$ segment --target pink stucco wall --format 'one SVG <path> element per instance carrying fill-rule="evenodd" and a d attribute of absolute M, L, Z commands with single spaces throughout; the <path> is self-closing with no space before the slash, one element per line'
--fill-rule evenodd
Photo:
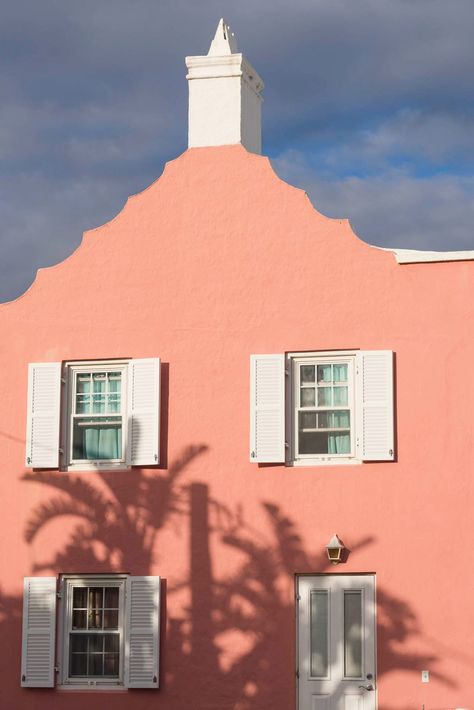
<path fill-rule="evenodd" d="M 100 708 L 105 701 L 115 708 L 289 709 L 295 707 L 293 573 L 329 571 L 323 549 L 335 530 L 353 552 L 338 572 L 375 572 L 378 579 L 378 697 L 381 710 L 474 707 L 473 501 L 474 262 L 398 265 L 393 255 L 360 242 L 346 221 L 320 216 L 303 193 L 278 180 L 267 160 L 235 147 L 191 149 L 167 166 L 161 179 L 130 201 L 113 221 L 86 234 L 80 247 L 65 263 L 40 271 L 34 284 L 20 299 L 0 306 L 0 413 L 2 561 L 2 708 Z M 50 519 L 27 542 L 24 531 L 42 502 L 48 506 L 59 494 L 38 474 L 23 468 L 28 362 L 159 356 L 163 361 L 162 442 L 163 462 L 157 470 L 53 475 L 64 477 L 64 499 L 73 497 L 72 480 L 82 478 L 118 501 L 114 512 L 129 522 L 139 486 L 144 490 L 157 540 L 150 554 L 136 536 L 125 535 L 112 551 L 98 542 L 92 550 L 70 542 L 79 517 L 72 514 Z M 388 463 L 297 468 L 248 464 L 249 394 L 249 354 L 350 348 L 394 350 L 396 357 L 397 461 Z M 165 582 L 160 690 L 102 694 L 20 689 L 21 597 L 23 575 L 97 570 L 161 575 Z M 431 670 L 431 683 L 421 684 L 420 670 Z"/>

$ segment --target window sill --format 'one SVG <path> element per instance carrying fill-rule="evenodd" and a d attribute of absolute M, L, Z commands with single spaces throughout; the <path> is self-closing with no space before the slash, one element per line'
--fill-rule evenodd
<path fill-rule="evenodd" d="M 123 684 L 115 685 L 105 685 L 93 686 L 78 684 L 64 684 L 56 686 L 56 689 L 61 692 L 71 693 L 70 692 L 92 693 L 90 692 L 97 693 L 111 692 L 115 693 L 119 691 L 123 692 L 127 692 L 129 690 Z"/>
<path fill-rule="evenodd" d="M 323 458 L 311 459 L 299 459 L 287 462 L 285 466 L 292 467 L 310 467 L 333 466 L 362 465 L 360 464 L 364 463 L 360 460 L 355 458 L 348 458 L 340 457 L 336 458 L 328 457 Z"/>
<path fill-rule="evenodd" d="M 91 463 L 70 464 L 60 468 L 60 471 L 65 472 L 76 472 L 99 471 L 131 470 L 131 466 L 125 463 L 106 462 L 102 463 L 96 462 L 89 462 Z"/>

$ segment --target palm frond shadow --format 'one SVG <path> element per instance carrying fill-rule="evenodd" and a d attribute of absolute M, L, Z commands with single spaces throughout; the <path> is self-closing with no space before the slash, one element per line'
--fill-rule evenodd
<path fill-rule="evenodd" d="M 135 470 L 131 472 L 101 473 L 88 481 L 76 475 L 52 473 L 26 473 L 24 481 L 52 488 L 55 492 L 51 499 L 38 505 L 32 512 L 25 529 L 25 538 L 30 544 L 49 522 L 67 517 L 74 522 L 62 547 L 49 559 L 35 562 L 33 572 L 49 570 L 55 573 L 73 571 L 89 572 L 134 570 L 141 575 L 154 571 L 160 532 L 175 525 L 189 535 L 189 566 L 181 578 L 168 587 L 163 599 L 170 610 L 162 638 L 162 689 L 165 693 L 167 710 L 178 710 L 196 703 L 207 710 L 259 710 L 265 707 L 285 708 L 294 706 L 295 630 L 294 577 L 299 572 L 318 573 L 332 571 L 324 551 L 309 549 L 294 522 L 276 502 L 262 501 L 262 511 L 267 523 L 265 533 L 247 523 L 241 503 L 232 508 L 210 496 L 208 484 L 182 482 L 182 474 L 189 465 L 206 451 L 206 445 L 187 446 L 166 473 Z M 439 659 L 432 644 L 428 655 L 407 650 L 413 640 L 423 638 L 422 631 L 409 602 L 378 586 L 378 626 L 379 676 L 395 671 L 418 672 L 420 668 L 431 667 L 433 677 L 452 687 L 454 682 L 436 669 Z M 230 555 L 233 561 L 220 576 L 214 573 L 215 564 Z M 351 551 L 371 545 L 374 539 L 369 537 L 358 540 Z M 186 607 L 171 602 L 183 591 L 190 601 Z"/>

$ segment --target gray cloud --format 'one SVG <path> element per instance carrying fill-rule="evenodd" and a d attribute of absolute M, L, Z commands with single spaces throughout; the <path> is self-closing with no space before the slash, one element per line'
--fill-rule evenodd
<path fill-rule="evenodd" d="M 472 211 L 474 85 L 472 81 L 474 5 L 471 0 L 351 0 L 243 0 L 237 5 L 229 0 L 162 0 L 84 0 L 78 4 L 54 0 L 18 0 L 3 7 L 0 34 L 0 189 L 0 300 L 15 297 L 29 284 L 37 267 L 62 259 L 76 246 L 83 230 L 112 217 L 128 195 L 141 190 L 160 173 L 164 162 L 186 149 L 186 88 L 184 55 L 206 53 L 219 16 L 224 15 L 234 28 L 240 47 L 265 79 L 264 151 L 276 158 L 282 172 L 308 188 L 331 213 L 350 216 L 369 241 L 430 248 L 474 248 L 467 224 Z"/>

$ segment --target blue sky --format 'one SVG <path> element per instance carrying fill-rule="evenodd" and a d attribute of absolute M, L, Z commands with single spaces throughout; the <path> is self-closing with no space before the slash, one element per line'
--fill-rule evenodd
<path fill-rule="evenodd" d="M 161 173 L 164 163 L 186 149 L 187 117 L 186 55 L 206 54 L 220 16 L 224 16 L 236 35 L 238 44 L 265 81 L 263 116 L 263 152 L 271 157 L 281 177 L 306 189 L 316 207 L 326 215 L 349 218 L 359 237 L 375 245 L 427 249 L 474 249 L 474 83 L 473 0 L 310 0 L 200 0 L 80 0 L 18 0 L 3 7 L 0 31 L 0 300 L 11 300 L 30 286 L 37 268 L 61 261 L 78 245 L 83 231 L 107 221 L 120 210 L 127 196 L 143 189 Z"/>

